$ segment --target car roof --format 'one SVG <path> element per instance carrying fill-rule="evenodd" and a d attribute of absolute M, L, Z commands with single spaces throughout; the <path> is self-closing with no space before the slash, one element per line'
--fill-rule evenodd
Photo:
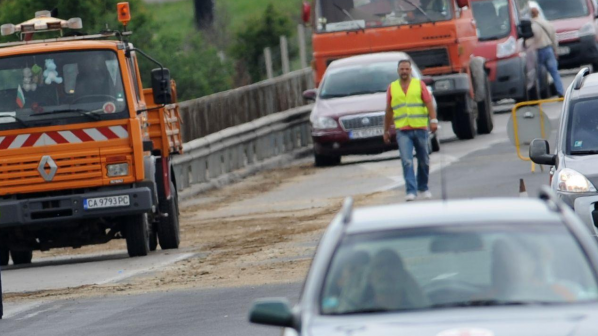
<path fill-rule="evenodd" d="M 469 224 L 498 222 L 509 224 L 519 224 L 523 225 L 527 222 L 537 223 L 542 222 L 562 222 L 563 220 L 558 212 L 551 210 L 545 201 L 533 198 L 492 198 L 488 199 L 462 200 L 418 202 L 354 209 L 351 219 L 346 233 L 357 233 L 434 226 L 453 226 L 461 224 Z"/>
<path fill-rule="evenodd" d="M 572 99 L 581 99 L 594 97 L 598 97 L 598 73 L 593 73 L 586 76 L 583 80 L 582 87 L 578 90 L 573 90 Z"/>
<path fill-rule="evenodd" d="M 329 68 L 344 67 L 354 65 L 369 64 L 367 63 L 378 62 L 393 61 L 397 62 L 400 60 L 412 60 L 407 53 L 403 52 L 384 52 L 380 53 L 376 53 L 353 56 L 336 60 L 332 62 L 329 66 Z"/>

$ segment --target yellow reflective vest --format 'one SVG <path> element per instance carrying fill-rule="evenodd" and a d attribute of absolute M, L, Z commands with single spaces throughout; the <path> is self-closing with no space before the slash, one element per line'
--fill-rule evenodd
<path fill-rule="evenodd" d="M 404 93 L 399 80 L 396 81 L 391 84 L 391 105 L 394 116 L 395 129 L 399 129 L 407 127 L 416 128 L 426 128 L 428 125 L 428 111 L 421 97 L 422 93 L 421 87 L 421 83 L 419 79 L 412 78 L 408 90 L 407 94 Z"/>

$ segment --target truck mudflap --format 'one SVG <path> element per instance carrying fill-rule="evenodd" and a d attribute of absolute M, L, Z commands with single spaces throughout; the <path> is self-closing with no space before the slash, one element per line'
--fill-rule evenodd
<path fill-rule="evenodd" d="M 434 96 L 438 97 L 459 95 L 468 94 L 471 92 L 471 83 L 469 77 L 467 73 L 461 73 L 457 74 L 454 74 L 438 76 L 433 77 L 434 81 L 433 86 Z"/>
<path fill-rule="evenodd" d="M 132 188 L 108 190 L 74 195 L 56 196 L 22 200 L 12 200 L 0 201 L 0 229 L 15 226 L 68 221 L 106 217 L 114 217 L 148 212 L 152 210 L 152 191 L 147 187 Z"/>

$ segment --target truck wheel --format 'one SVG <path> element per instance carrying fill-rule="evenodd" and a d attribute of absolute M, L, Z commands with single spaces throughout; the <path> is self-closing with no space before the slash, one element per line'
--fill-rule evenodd
<path fill-rule="evenodd" d="M 13 262 L 14 265 L 30 264 L 32 260 L 32 251 L 17 251 L 11 250 L 10 252 Z"/>
<path fill-rule="evenodd" d="M 527 89 L 528 78 L 527 75 L 527 71 L 525 68 L 523 71 L 524 76 L 524 80 L 522 82 L 523 87 L 522 90 L 523 96 L 518 99 L 516 99 L 516 103 L 518 103 L 530 101 L 530 90 Z"/>
<path fill-rule="evenodd" d="M 339 156 L 329 156 L 321 155 L 314 153 L 315 166 L 318 167 L 326 167 L 339 165 L 341 161 L 341 157 Z"/>
<path fill-rule="evenodd" d="M 163 250 L 170 249 L 178 249 L 180 242 L 180 226 L 179 221 L 178 196 L 173 181 L 170 182 L 171 194 L 171 198 L 167 202 L 168 217 L 161 217 L 158 226 L 158 238 L 160 246 Z"/>
<path fill-rule="evenodd" d="M 536 78 L 534 85 L 535 86 L 531 88 L 529 93 L 528 95 L 531 101 L 533 101 L 540 100 L 541 98 L 540 88 L 541 86 L 538 78 Z"/>
<path fill-rule="evenodd" d="M 540 95 L 541 99 L 547 99 L 551 97 L 551 90 L 549 80 L 548 72 L 542 67 L 541 70 L 542 74 L 541 72 L 540 91 Z"/>
<path fill-rule="evenodd" d="M 484 72 L 485 88 L 484 88 L 486 92 L 485 96 L 485 100 L 477 104 L 478 109 L 477 128 L 479 134 L 490 134 L 493 129 L 493 115 L 491 93 L 490 83 L 486 74 Z"/>
<path fill-rule="evenodd" d="M 9 262 L 10 257 L 8 249 L 0 249 L 0 266 L 7 266 Z"/>
<path fill-rule="evenodd" d="M 477 126 L 475 113 L 475 103 L 469 95 L 465 95 L 462 100 L 457 103 L 457 110 L 452 120 L 452 127 L 454 132 L 458 138 L 462 140 L 474 139 L 477 133 L 476 126 Z"/>
<path fill-rule="evenodd" d="M 149 253 L 149 235 L 150 231 L 149 229 L 148 214 L 142 214 L 127 216 L 124 222 L 125 228 L 126 240 L 128 253 L 130 257 L 145 256 Z"/>
<path fill-rule="evenodd" d="M 158 245 L 158 241 L 156 229 L 154 228 L 153 227 L 149 235 L 149 250 L 152 251 L 156 251 Z"/>

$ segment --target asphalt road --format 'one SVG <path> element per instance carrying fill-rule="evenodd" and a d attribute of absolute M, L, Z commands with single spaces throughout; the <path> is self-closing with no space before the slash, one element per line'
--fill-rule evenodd
<path fill-rule="evenodd" d="M 279 335 L 279 330 L 253 326 L 246 323 L 248 309 L 253 300 L 260 297 L 285 296 L 296 301 L 302 284 L 295 283 L 287 285 L 246 287 L 226 289 L 176 291 L 139 295 L 123 295 L 92 299 L 81 299 L 10 304 L 5 308 L 5 320 L 0 321 L 0 336 L 36 335 L 53 336 L 85 335 L 90 336 L 139 335 Z M 448 199 L 483 197 L 519 196 L 519 178 L 524 178 L 530 195 L 548 180 L 548 172 L 531 173 L 530 163 L 519 160 L 515 154 L 515 149 L 508 141 L 506 125 L 510 114 L 495 114 L 495 130 L 491 135 L 478 136 L 475 140 L 444 143 L 440 152 L 432 156 L 431 189 L 437 199 L 441 196 L 441 176 L 444 176 Z M 299 184 L 290 183 L 217 211 L 233 214 L 256 212 L 271 208 L 289 211 L 308 207 L 315 202 L 324 202 L 340 196 L 369 194 L 378 191 L 393 191 L 384 202 L 402 202 L 404 183 L 396 152 L 381 155 L 344 158 L 342 166 L 319 170 L 306 182 Z M 65 263 L 51 264 L 24 270 L 31 273 L 23 275 L 42 284 L 47 277 L 59 282 L 58 275 L 65 277 Z M 23 284 L 17 273 L 23 269 L 3 271 L 4 288 L 16 287 L 15 291 L 25 291 L 36 286 Z M 105 256 L 97 260 L 90 260 L 83 266 L 88 270 L 105 267 L 105 263 L 116 262 L 110 269 L 119 270 L 118 258 Z M 548 108 L 547 114 L 556 127 L 560 113 L 560 104 Z M 110 282 L 110 276 L 98 271 L 85 278 L 88 283 L 95 278 Z M 131 273 L 136 274 L 154 266 L 131 266 Z M 509 111 L 509 105 L 497 106 L 498 111 Z M 110 274 L 118 281 L 126 276 Z M 564 84 L 569 84 L 573 78 L 567 77 Z M 170 262 L 168 257 L 160 262 Z"/>

